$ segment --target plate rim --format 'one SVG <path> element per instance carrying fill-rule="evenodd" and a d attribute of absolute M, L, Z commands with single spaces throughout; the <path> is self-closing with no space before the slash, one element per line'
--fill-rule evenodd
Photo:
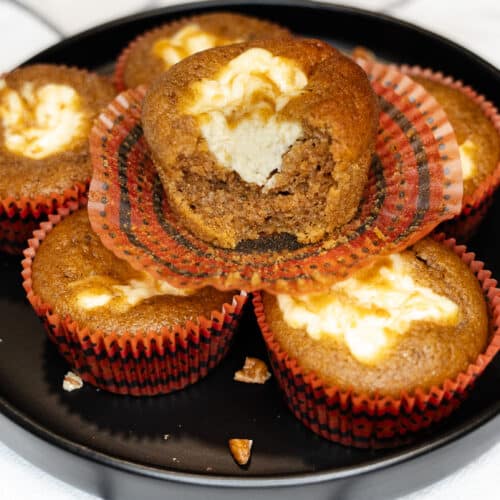
<path fill-rule="evenodd" d="M 118 458 L 75 442 L 55 432 L 40 424 L 8 402 L 4 397 L 0 396 L 0 412 L 11 421 L 50 444 L 87 460 L 125 472 L 161 480 L 201 486 L 242 488 L 246 489 L 295 486 L 313 484 L 344 479 L 385 469 L 435 451 L 456 441 L 496 418 L 500 415 L 500 400 L 472 417 L 457 429 L 445 431 L 442 436 L 412 446 L 403 452 L 398 448 L 382 459 L 374 459 L 362 465 L 347 466 L 331 471 L 279 474 L 264 476 L 232 476 L 175 471 Z M 182 13 L 188 11 L 205 11 L 224 8 L 237 9 L 246 6 L 285 6 L 289 8 L 300 7 L 339 13 L 359 14 L 365 17 L 374 18 L 420 33 L 470 57 L 494 74 L 500 82 L 500 70 L 477 54 L 449 39 L 429 30 L 386 14 L 340 4 L 329 4 L 311 0 L 235 0 L 229 1 L 212 0 L 204 2 L 198 1 L 173 5 L 135 13 L 95 26 L 65 39 L 43 50 L 21 64 L 30 64 L 41 59 L 54 50 L 64 50 L 65 47 L 121 26 L 163 15 Z"/>

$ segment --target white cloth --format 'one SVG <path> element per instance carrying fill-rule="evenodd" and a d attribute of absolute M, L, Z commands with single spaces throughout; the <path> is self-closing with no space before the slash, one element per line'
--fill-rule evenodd
<path fill-rule="evenodd" d="M 43 14 L 57 30 L 50 29 L 26 10 L 7 0 L 0 0 L 0 46 L 4 48 L 0 53 L 0 73 L 8 70 L 24 60 L 57 41 L 61 35 L 70 35 L 97 24 L 141 10 L 179 2 L 168 0 L 43 0 L 22 0 L 23 4 Z M 467 47 L 495 65 L 500 67 L 500 1 L 493 0 L 341 0 L 343 4 L 375 10 L 380 10 L 442 34 Z M 53 500 L 96 500 L 95 496 L 85 493 L 49 475 L 32 465 L 0 442 L 0 500 L 37 500 L 41 497 Z M 497 473 L 500 469 L 500 441 L 473 463 L 425 489 L 405 496 L 403 500 L 434 500 L 451 499 L 456 500 L 476 498 L 491 500 L 499 498 Z"/>

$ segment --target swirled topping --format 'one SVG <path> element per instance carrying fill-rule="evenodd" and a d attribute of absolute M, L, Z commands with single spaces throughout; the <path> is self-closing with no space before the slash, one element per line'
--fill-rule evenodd
<path fill-rule="evenodd" d="M 77 138 L 87 135 L 90 124 L 82 110 L 80 96 L 70 85 L 48 84 L 36 87 L 32 82 L 27 82 L 22 85 L 19 91 L 9 88 L 3 79 L 0 88 L 0 118 L 3 128 L 3 141 L 6 148 L 13 153 L 34 159 L 41 159 L 64 150 Z"/>
<path fill-rule="evenodd" d="M 232 40 L 203 31 L 198 24 L 194 23 L 185 26 L 169 38 L 160 38 L 153 46 L 152 51 L 154 55 L 163 60 L 166 69 L 183 59 L 197 52 L 215 47 L 238 42 L 242 40 Z"/>
<path fill-rule="evenodd" d="M 164 295 L 183 296 L 187 296 L 194 293 L 192 290 L 178 289 L 166 282 L 153 279 L 149 274 L 143 272 L 139 278 L 129 280 L 125 282 L 121 282 L 109 276 L 101 275 L 91 276 L 82 280 L 77 281 L 72 284 L 74 295 L 79 306 L 84 309 L 89 310 L 105 306 L 120 310 L 126 310 L 137 305 L 151 297 Z"/>
<path fill-rule="evenodd" d="M 293 328 L 304 328 L 312 338 L 319 339 L 324 335 L 333 337 L 345 343 L 353 356 L 359 361 L 367 364 L 374 363 L 395 342 L 410 329 L 412 322 L 419 321 L 428 321 L 441 325 L 456 325 L 459 318 L 459 310 L 458 305 L 446 297 L 435 293 L 431 288 L 417 284 L 412 277 L 405 260 L 398 253 L 379 260 L 367 269 L 362 269 L 346 280 L 337 283 L 325 294 L 294 297 L 278 294 L 277 299 L 285 321 Z"/>

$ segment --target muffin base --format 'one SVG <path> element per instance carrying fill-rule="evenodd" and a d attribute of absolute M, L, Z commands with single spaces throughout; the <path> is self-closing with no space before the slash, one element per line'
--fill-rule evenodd
<path fill-rule="evenodd" d="M 411 438 L 411 434 L 441 420 L 451 414 L 467 396 L 476 380 L 500 349 L 500 290 L 496 288 L 497 281 L 491 278 L 491 273 L 485 270 L 482 262 L 474 260 L 475 254 L 467 252 L 465 246 L 457 246 L 454 239 L 445 240 L 444 234 L 435 237 L 453 251 L 465 262 L 480 282 L 487 303 L 491 324 L 491 338 L 485 351 L 463 372 L 428 390 L 418 389 L 412 393 L 402 392 L 400 399 L 396 398 L 358 394 L 351 390 L 342 390 L 338 387 L 325 385 L 315 373 L 304 371 L 295 359 L 282 350 L 268 325 L 260 293 L 255 294 L 253 300 L 256 316 L 268 350 L 274 374 L 284 394 L 287 406 L 304 425 L 323 438 L 349 446 L 364 448 L 381 448 L 398 446 Z"/>
<path fill-rule="evenodd" d="M 196 382 L 207 375 L 225 356 L 247 299 L 245 291 L 235 295 L 231 304 L 224 304 L 220 311 L 212 311 L 209 317 L 200 316 L 196 322 L 191 321 L 155 332 L 125 333 L 121 334 L 92 331 L 78 324 L 69 317 L 63 318 L 52 312 L 51 307 L 35 294 L 32 287 L 32 263 L 40 244 L 60 220 L 72 211 L 64 207 L 55 215 L 49 215 L 49 220 L 40 224 L 40 229 L 35 231 L 24 254 L 26 258 L 22 262 L 23 287 L 26 291 L 28 300 L 43 323 L 49 338 L 57 347 L 60 353 L 77 372 L 84 381 L 109 392 L 127 395 L 146 396 L 169 393 Z"/>

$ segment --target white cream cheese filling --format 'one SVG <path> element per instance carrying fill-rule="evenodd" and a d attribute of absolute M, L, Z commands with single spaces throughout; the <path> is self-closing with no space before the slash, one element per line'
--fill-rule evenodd
<path fill-rule="evenodd" d="M 182 289 L 178 289 L 166 282 L 156 280 L 147 273 L 143 272 L 140 279 L 132 279 L 124 284 L 117 284 L 113 278 L 97 275 L 77 281 L 71 285 L 77 290 L 75 292 L 77 303 L 82 309 L 90 310 L 107 305 L 112 301 L 115 307 L 126 310 L 139 304 L 145 300 L 155 296 L 169 295 L 176 296 L 187 296 L 193 294 L 194 290 Z"/>
<path fill-rule="evenodd" d="M 40 159 L 61 151 L 77 137 L 87 133 L 88 126 L 85 114 L 82 110 L 79 95 L 73 88 L 67 85 L 51 84 L 35 87 L 33 83 L 29 82 L 24 83 L 19 91 L 8 88 L 4 80 L 0 87 L 0 116 L 4 132 L 3 142 L 6 148 L 12 152 L 33 159 Z"/>
<path fill-rule="evenodd" d="M 232 60 L 212 79 L 204 79 L 191 85 L 197 98 L 185 108 L 185 112 L 196 117 L 209 149 L 223 167 L 233 170 L 246 182 L 264 186 L 272 172 L 280 171 L 282 164 L 282 157 L 303 133 L 301 124 L 294 121 L 281 120 L 275 115 L 283 109 L 290 100 L 298 95 L 308 82 L 306 75 L 293 60 L 276 56 L 263 48 L 251 48 Z"/>
<path fill-rule="evenodd" d="M 185 58 L 195 53 L 215 47 L 240 42 L 240 39 L 231 40 L 203 31 L 199 25 L 195 23 L 191 23 L 181 29 L 169 38 L 162 38 L 155 42 L 152 48 L 152 52 L 164 62 L 166 68 L 170 67 Z"/>
<path fill-rule="evenodd" d="M 334 284 L 328 293 L 317 295 L 308 295 L 293 297 L 286 295 L 278 295 L 277 300 L 284 319 L 292 328 L 304 328 L 312 338 L 318 339 L 323 335 L 328 335 L 345 342 L 352 355 L 359 361 L 365 363 L 374 363 L 399 335 L 405 335 L 413 321 L 429 321 L 445 325 L 458 323 L 459 309 L 457 304 L 429 288 L 416 283 L 409 272 L 403 258 L 397 253 L 380 260 L 368 269 L 362 269 L 346 280 Z"/>

